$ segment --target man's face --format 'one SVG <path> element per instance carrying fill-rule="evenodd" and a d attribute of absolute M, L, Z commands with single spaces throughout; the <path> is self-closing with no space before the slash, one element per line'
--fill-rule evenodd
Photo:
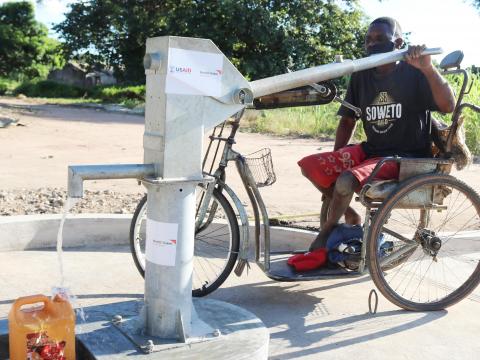
<path fill-rule="evenodd" d="M 386 51 L 375 51 L 374 49 L 385 48 L 385 49 L 389 48 L 389 44 L 395 44 L 392 48 L 387 51 L 392 51 L 394 47 L 398 47 L 394 39 L 393 32 L 389 25 L 382 23 L 377 23 L 370 26 L 367 32 L 365 40 L 365 49 L 368 55 L 369 54 L 384 52 Z"/>

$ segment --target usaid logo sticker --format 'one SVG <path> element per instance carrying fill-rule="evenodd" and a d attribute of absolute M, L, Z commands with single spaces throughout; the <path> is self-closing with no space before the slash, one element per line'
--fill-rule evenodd
<path fill-rule="evenodd" d="M 145 255 L 147 260 L 158 265 L 169 266 L 175 266 L 176 260 L 176 250 L 178 235 L 178 224 L 174 223 L 165 223 L 147 218 L 146 247 Z"/>
<path fill-rule="evenodd" d="M 222 95 L 222 80 L 224 73 L 224 56 L 220 53 L 214 53 L 176 48 L 169 48 L 168 61 L 165 88 L 165 93 L 170 94 L 211 96 L 218 97 Z"/>
<path fill-rule="evenodd" d="M 172 73 L 183 73 L 190 74 L 192 73 L 192 69 L 191 67 L 187 67 L 177 66 L 170 65 L 169 68 L 169 72 Z"/>

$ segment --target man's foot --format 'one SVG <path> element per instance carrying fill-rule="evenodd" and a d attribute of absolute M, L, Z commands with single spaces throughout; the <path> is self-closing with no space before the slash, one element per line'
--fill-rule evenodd
<path fill-rule="evenodd" d="M 327 243 L 328 238 L 331 232 L 331 229 L 322 229 L 319 233 L 316 238 L 312 243 L 309 248 L 309 251 L 313 251 L 320 248 L 325 248 Z"/>

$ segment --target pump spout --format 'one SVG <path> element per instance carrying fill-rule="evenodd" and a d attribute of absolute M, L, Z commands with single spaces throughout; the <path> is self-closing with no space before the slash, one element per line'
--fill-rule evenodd
<path fill-rule="evenodd" d="M 83 180 L 108 179 L 119 179 L 132 178 L 141 179 L 147 176 L 155 176 L 155 168 L 153 164 L 115 164 L 113 165 L 92 165 L 70 166 L 68 168 L 68 196 L 72 198 L 83 198 Z"/>
<path fill-rule="evenodd" d="M 355 60 L 348 60 L 338 63 L 332 63 L 275 76 L 270 77 L 250 82 L 251 89 L 255 98 L 311 84 L 333 79 L 356 72 L 399 61 L 403 59 L 409 49 L 404 49 L 386 53 L 378 54 Z M 424 55 L 434 55 L 443 53 L 442 48 L 428 48 L 421 53 Z"/>

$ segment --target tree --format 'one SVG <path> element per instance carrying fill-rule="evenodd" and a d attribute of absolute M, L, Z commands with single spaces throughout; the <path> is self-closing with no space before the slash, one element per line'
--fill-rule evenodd
<path fill-rule="evenodd" d="M 55 40 L 48 38 L 48 32 L 46 26 L 36 21 L 34 17 L 34 10 L 33 5 L 29 2 L 24 1 L 20 2 L 10 2 L 0 5 L 0 76 L 9 77 L 16 76 L 23 74 L 30 77 L 43 76 L 48 73 L 49 68 L 61 66 L 63 57 L 60 54 L 59 42 Z"/>
<path fill-rule="evenodd" d="M 70 10 L 66 15 L 66 19 L 55 27 L 65 42 L 65 51 L 72 56 L 80 56 L 92 63 L 99 62 L 114 68 L 116 75 L 133 82 L 144 82 L 142 61 L 145 51 L 145 42 L 148 37 L 169 35 L 210 38 L 247 78 L 256 79 L 286 72 L 287 68 L 298 69 L 333 61 L 334 55 L 340 53 L 348 57 L 360 56 L 365 28 L 363 14 L 358 8 L 355 1 L 313 0 L 168 0 L 161 1 L 151 0 L 85 0 L 70 5 Z"/>

